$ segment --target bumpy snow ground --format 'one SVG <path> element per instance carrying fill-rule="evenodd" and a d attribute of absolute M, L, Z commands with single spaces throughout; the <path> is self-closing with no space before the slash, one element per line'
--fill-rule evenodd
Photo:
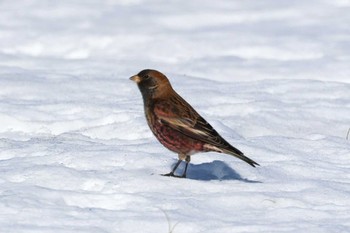
<path fill-rule="evenodd" d="M 49 232 L 62 233 L 91 232 L 95 233 L 118 232 L 170 232 L 169 225 L 175 233 L 218 232 L 350 232 L 350 140 L 346 139 L 350 123 L 350 0 L 288 1 L 156 1 L 128 0 L 122 1 L 56 1 L 0 1 L 0 232 Z M 160 145 L 150 132 L 144 118 L 141 96 L 136 86 L 127 78 L 145 68 L 159 69 L 169 77 L 175 89 L 203 115 L 227 140 L 262 165 L 256 169 L 228 155 L 208 153 L 193 156 L 187 180 L 159 176 L 169 171 L 176 161 L 177 156 Z"/>

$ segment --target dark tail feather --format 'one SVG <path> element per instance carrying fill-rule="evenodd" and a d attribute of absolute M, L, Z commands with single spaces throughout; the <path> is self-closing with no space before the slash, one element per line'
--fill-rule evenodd
<path fill-rule="evenodd" d="M 260 166 L 260 165 L 251 159 L 245 156 L 242 152 L 237 149 L 233 147 L 232 148 L 226 149 L 221 149 L 223 153 L 225 153 L 236 157 L 244 161 L 250 165 L 254 167 L 259 166 Z"/>

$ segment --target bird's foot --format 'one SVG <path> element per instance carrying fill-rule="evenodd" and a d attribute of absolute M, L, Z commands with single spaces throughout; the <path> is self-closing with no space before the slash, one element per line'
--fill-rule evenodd
<path fill-rule="evenodd" d="M 173 172 L 172 172 L 165 174 L 160 174 L 163 176 L 175 176 Z"/>
<path fill-rule="evenodd" d="M 166 174 L 162 174 L 162 176 L 167 176 L 179 178 L 186 178 L 186 175 L 185 174 L 181 176 L 176 175 L 172 172 Z"/>

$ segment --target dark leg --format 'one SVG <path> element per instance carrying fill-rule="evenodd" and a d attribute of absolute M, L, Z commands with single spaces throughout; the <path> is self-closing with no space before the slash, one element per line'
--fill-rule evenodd
<path fill-rule="evenodd" d="M 176 170 L 182 161 L 182 160 L 179 159 L 178 161 L 171 172 L 166 174 L 163 174 L 163 176 L 176 176 L 174 174 Z"/>
<path fill-rule="evenodd" d="M 180 177 L 185 178 L 186 178 L 187 169 L 190 162 L 190 156 L 186 156 L 186 160 L 185 158 L 186 163 L 184 172 L 182 176 Z"/>

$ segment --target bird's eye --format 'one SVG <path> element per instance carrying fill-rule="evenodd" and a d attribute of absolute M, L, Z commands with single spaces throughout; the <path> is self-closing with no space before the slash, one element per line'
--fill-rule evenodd
<path fill-rule="evenodd" d="M 144 77 L 144 78 L 142 79 L 147 80 L 151 77 L 147 75 L 145 76 Z"/>

